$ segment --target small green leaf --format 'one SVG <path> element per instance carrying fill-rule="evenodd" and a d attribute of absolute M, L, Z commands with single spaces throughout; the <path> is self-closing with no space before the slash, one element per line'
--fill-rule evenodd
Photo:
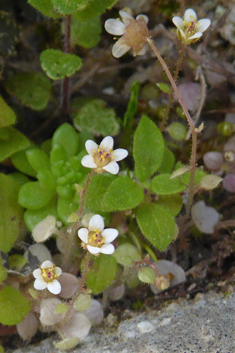
<path fill-rule="evenodd" d="M 77 11 L 81 11 L 82 10 L 86 7 L 89 2 L 89 0 L 52 0 L 54 6 L 57 11 L 64 15 L 69 15 Z"/>
<path fill-rule="evenodd" d="M 26 152 L 25 150 L 16 153 L 11 156 L 11 160 L 16 169 L 28 175 L 35 177 L 36 175 L 36 173 L 34 169 L 30 165 L 26 156 Z"/>
<path fill-rule="evenodd" d="M 175 158 L 173 153 L 166 147 L 165 146 L 164 153 L 161 166 L 160 167 L 158 170 L 158 172 L 163 173 L 171 173 L 173 169 L 175 162 Z"/>
<path fill-rule="evenodd" d="M 100 17 L 96 17 L 92 19 L 85 22 L 83 22 L 79 21 L 74 18 L 72 18 L 71 29 L 71 44 L 74 45 L 79 45 L 85 48 L 91 48 L 97 45 L 100 39 L 101 28 Z"/>
<path fill-rule="evenodd" d="M 144 194 L 143 190 L 137 183 L 127 176 L 117 178 L 111 183 L 107 189 L 103 199 L 103 209 L 106 211 L 117 211 L 126 210 L 134 208 L 142 202 L 144 198 Z"/>
<path fill-rule="evenodd" d="M 196 169 L 194 183 L 196 186 L 199 185 L 203 177 L 204 177 L 208 174 L 207 173 L 200 169 Z M 180 179 L 181 179 L 181 181 L 187 185 L 189 185 L 190 177 L 190 172 L 186 172 L 188 173 L 183 174 Z"/>
<path fill-rule="evenodd" d="M 5 286 L 0 292 L 0 322 L 4 325 L 15 325 L 20 323 L 28 313 L 30 309 L 30 304 L 29 300 L 25 297 L 17 290 L 16 289 L 9 286 Z"/>
<path fill-rule="evenodd" d="M 136 260 L 137 261 L 141 260 L 141 256 L 139 251 L 134 245 L 127 243 L 125 243 L 118 246 L 113 255 L 118 263 L 124 266 L 124 267 L 129 266 L 133 266 L 133 264 Z"/>
<path fill-rule="evenodd" d="M 86 277 L 86 286 L 91 289 L 94 295 L 96 295 L 102 292 L 111 285 L 111 284 L 114 280 L 116 276 L 118 269 L 117 263 L 114 257 L 110 255 L 105 255 L 101 254 L 97 257 L 92 257 L 92 260 L 90 260 L 90 265 L 89 265 Z M 84 260 L 83 262 L 83 268 L 84 266 Z"/>
<path fill-rule="evenodd" d="M 21 188 L 19 192 L 18 201 L 20 205 L 26 208 L 33 209 L 31 210 L 39 209 L 47 205 L 50 200 L 51 200 L 55 193 L 55 191 L 44 186 L 39 182 L 37 181 L 35 182 L 31 182 L 24 184 Z"/>
<path fill-rule="evenodd" d="M 212 190 L 217 187 L 218 187 L 219 183 L 221 183 L 223 179 L 220 177 L 216 175 L 205 175 L 201 180 L 199 186 L 205 190 Z"/>
<path fill-rule="evenodd" d="M 138 270 L 138 277 L 140 281 L 144 283 L 153 284 L 156 276 L 155 272 L 152 268 L 144 267 L 143 267 Z"/>
<path fill-rule="evenodd" d="M 103 211 L 103 198 L 106 191 L 109 186 L 116 177 L 107 175 L 101 175 L 97 174 L 92 177 L 87 190 L 85 201 L 86 208 L 87 208 L 92 211 Z"/>
<path fill-rule="evenodd" d="M 48 189 L 53 190 L 57 189 L 56 188 L 56 180 L 54 176 L 50 170 L 46 169 L 41 169 L 37 174 L 37 178 L 41 185 Z"/>
<path fill-rule="evenodd" d="M 94 134 L 99 134 L 103 136 L 111 135 L 114 136 L 118 134 L 120 130 L 120 126 L 117 120 L 116 115 L 114 109 L 110 108 L 106 108 L 106 102 L 100 99 L 95 99 L 84 105 L 82 108 L 81 108 L 76 116 L 73 121 L 76 129 L 93 133 Z"/>
<path fill-rule="evenodd" d="M 53 135 L 52 140 L 52 146 L 58 145 L 63 147 L 66 152 L 68 158 L 77 154 L 78 150 L 78 134 L 75 130 L 70 124 L 66 123 L 64 123 L 58 128 L 57 129 Z M 64 155 L 63 155 L 62 151 L 60 151 L 60 155 L 62 159 L 64 159 Z"/>
<path fill-rule="evenodd" d="M 59 304 L 58 304 L 55 309 L 54 312 L 56 314 L 62 314 L 68 311 L 69 309 L 70 308 L 68 304 L 64 302 L 63 302 Z"/>
<path fill-rule="evenodd" d="M 50 162 L 49 158 L 47 154 L 41 150 L 37 148 L 31 148 L 26 151 L 26 154 L 28 161 L 32 167 L 36 172 L 40 171 L 42 169 L 50 169 Z"/>
<path fill-rule="evenodd" d="M 172 138 L 178 141 L 180 141 L 185 139 L 187 134 L 187 130 L 185 126 L 181 123 L 177 122 L 174 122 L 168 126 L 167 130 Z"/>
<path fill-rule="evenodd" d="M 177 193 L 178 194 L 164 195 L 159 195 L 157 200 L 156 203 L 157 204 L 162 206 L 170 211 L 170 212 L 174 217 L 178 215 L 178 214 L 181 210 L 183 205 L 183 199 L 181 195 Z"/>
<path fill-rule="evenodd" d="M 142 182 L 146 181 L 154 172 L 156 172 L 161 165 L 164 153 L 164 141 L 161 132 L 151 120 L 147 116 L 143 116 L 136 131 L 135 130 L 134 139 L 133 154 L 135 162 L 135 169 L 138 179 Z"/>
<path fill-rule="evenodd" d="M 26 176 L 23 174 L 19 172 L 16 172 L 8 174 L 15 180 L 19 183 L 20 187 L 21 186 L 30 181 L 30 179 Z"/>
<path fill-rule="evenodd" d="M 4 100 L 0 95 L 0 109 L 1 113 L 0 118 L 0 127 L 5 127 L 14 124 L 16 120 L 16 116 L 14 112 L 10 107 Z"/>
<path fill-rule="evenodd" d="M 91 303 L 91 295 L 89 294 L 81 293 L 75 301 L 73 306 L 75 310 L 82 311 L 86 310 L 90 307 Z"/>
<path fill-rule="evenodd" d="M 64 53 L 62 51 L 54 49 L 47 49 L 43 51 L 42 52 L 40 56 L 41 65 L 42 69 L 46 72 L 47 76 L 54 80 L 63 79 L 64 77 L 68 77 L 72 76 L 75 72 L 79 70 L 82 64 L 81 58 L 76 55 L 72 54 Z"/>
<path fill-rule="evenodd" d="M 0 222 L 0 250 L 4 252 L 8 252 L 12 247 L 18 236 L 20 228 L 20 224 L 22 219 L 23 214 L 23 210 L 21 206 L 17 203 L 18 194 L 20 186 L 14 179 L 7 175 L 0 174 L 0 215 L 1 213 Z"/>
<path fill-rule="evenodd" d="M 12 127 L 1 127 L 0 132 L 5 133 L 7 138 L 3 139 L 0 138 L 0 161 L 2 161 L 11 156 L 15 153 L 19 151 L 23 150 L 29 147 L 30 143 L 28 139 L 21 133 L 14 128 Z"/>
<path fill-rule="evenodd" d="M 171 86 L 169 84 L 163 83 L 156 83 L 156 84 L 162 92 L 167 93 L 169 93 L 171 89 Z"/>
<path fill-rule="evenodd" d="M 60 219 L 64 224 L 66 224 L 68 220 L 69 215 L 72 213 L 77 211 L 78 209 L 78 201 L 77 203 L 74 199 L 74 195 L 73 195 L 69 198 L 65 198 L 60 196 L 58 197 L 57 208 L 57 212 Z"/>
<path fill-rule="evenodd" d="M 161 251 L 165 250 L 172 240 L 174 236 L 175 232 L 175 225 L 174 218 L 170 212 L 165 208 L 159 205 L 151 204 L 144 204 L 139 207 L 137 213 L 137 222 L 143 234 L 149 241 L 156 248 Z"/>
<path fill-rule="evenodd" d="M 3 266 L 2 267 L 1 261 L 1 257 L 0 259 L 0 284 L 7 276 L 7 272 Z"/>
<path fill-rule="evenodd" d="M 151 182 L 151 188 L 155 193 L 163 195 L 167 195 L 181 192 L 181 191 L 185 190 L 186 186 L 185 184 L 181 182 L 178 178 L 171 179 L 171 174 L 161 174 L 154 177 Z"/>
<path fill-rule="evenodd" d="M 132 85 L 131 88 L 131 92 L 132 92 L 129 100 L 126 112 L 125 112 L 123 124 L 125 127 L 128 122 L 133 121 L 135 113 L 137 112 L 138 104 L 138 95 L 139 91 L 140 83 L 139 81 L 135 81 Z"/>
<path fill-rule="evenodd" d="M 51 170 L 53 174 L 57 177 L 59 177 L 63 175 L 63 167 L 64 167 L 67 160 L 67 153 L 64 147 L 60 145 L 54 143 L 50 154 Z"/>
<path fill-rule="evenodd" d="M 8 93 L 16 97 L 21 103 L 21 104 L 31 108 L 32 109 L 38 111 L 43 110 L 47 105 L 50 98 L 51 84 L 50 80 L 42 73 L 24 72 L 23 73 L 19 73 L 7 80 L 5 86 Z"/>
<path fill-rule="evenodd" d="M 52 0 L 28 0 L 28 3 L 38 10 L 39 11 L 44 15 L 54 19 L 57 18 L 61 17 L 61 15 L 55 11 L 54 6 Z"/>
<path fill-rule="evenodd" d="M 110 9 L 118 0 L 98 0 L 100 1 L 94 0 L 89 0 L 89 1 L 86 7 L 82 10 L 75 13 L 74 16 L 76 18 L 80 21 L 86 21 L 98 16 L 103 13 L 104 13 L 106 9 Z"/>

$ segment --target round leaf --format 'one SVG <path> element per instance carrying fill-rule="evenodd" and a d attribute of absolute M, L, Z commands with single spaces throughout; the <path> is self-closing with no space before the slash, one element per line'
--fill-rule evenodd
<path fill-rule="evenodd" d="M 113 255 L 118 263 L 124 266 L 132 266 L 134 261 L 138 261 L 141 260 L 141 256 L 140 253 L 137 248 L 133 245 L 128 243 L 125 243 L 118 246 Z"/>
<path fill-rule="evenodd" d="M 53 4 L 57 11 L 64 15 L 68 15 L 73 13 L 77 11 L 81 11 L 86 6 L 89 1 L 90 0 L 74 0 L 70 1 L 66 0 L 52 0 Z"/>
<path fill-rule="evenodd" d="M 86 208 L 93 211 L 102 211 L 103 209 L 103 198 L 106 191 L 108 187 L 116 177 L 96 174 L 92 177 L 87 190 L 85 201 Z"/>
<path fill-rule="evenodd" d="M 29 162 L 33 169 L 35 169 L 35 171 L 39 171 L 42 169 L 50 169 L 50 161 L 48 155 L 43 151 L 37 148 L 31 148 L 26 151 L 26 155 Z"/>
<path fill-rule="evenodd" d="M 0 129 L 0 133 L 1 132 L 6 134 L 6 138 L 2 139 L 0 137 L 0 161 L 2 161 L 9 157 L 13 154 L 24 149 L 28 148 L 30 144 L 29 140 L 21 133 L 16 130 L 15 128 L 11 127 L 4 127 Z"/>
<path fill-rule="evenodd" d="M 154 280 L 156 276 L 155 271 L 151 268 L 145 267 L 143 267 L 138 270 L 138 278 L 139 278 L 141 282 L 151 284 L 155 283 L 154 282 Z"/>
<path fill-rule="evenodd" d="M 55 193 L 54 189 L 49 189 L 42 185 L 41 183 L 37 182 L 30 182 L 23 185 L 20 190 L 19 193 L 18 201 L 20 205 L 26 208 L 33 209 L 31 210 L 39 209 L 47 205 Z"/>
<path fill-rule="evenodd" d="M 154 177 L 151 182 L 151 188 L 154 192 L 158 194 L 167 195 L 181 192 L 181 191 L 185 190 L 186 186 L 186 185 L 181 182 L 178 178 L 175 178 L 171 179 L 171 174 L 161 174 L 159 175 Z"/>
<path fill-rule="evenodd" d="M 92 19 L 85 22 L 83 22 L 76 20 L 73 16 L 71 26 L 71 41 L 72 45 L 79 45 L 85 48 L 91 48 L 97 45 L 99 41 L 100 38 L 101 28 L 100 18 L 98 17 Z"/>
<path fill-rule="evenodd" d="M 52 146 L 58 145 L 63 147 L 67 154 L 67 158 L 68 158 L 76 154 L 78 150 L 78 142 L 79 144 L 78 138 L 78 134 L 75 130 L 70 124 L 66 123 L 64 123 L 58 128 L 57 129 L 53 135 L 52 140 Z M 60 151 L 60 152 L 61 159 L 65 159 L 62 151 Z"/>

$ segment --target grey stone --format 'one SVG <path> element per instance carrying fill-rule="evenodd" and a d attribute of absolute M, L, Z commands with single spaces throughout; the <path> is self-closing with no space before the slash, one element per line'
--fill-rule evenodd
<path fill-rule="evenodd" d="M 148 312 L 139 314 L 132 318 L 121 322 L 116 329 L 112 327 L 100 327 L 93 329 L 87 339 L 82 344 L 72 351 L 74 353 L 117 353 L 212 353 L 235 353 L 235 293 L 225 296 L 221 294 L 210 293 L 206 294 L 199 294 L 194 300 L 180 299 L 162 308 L 160 311 L 152 310 Z M 10 353 L 59 353 L 60 351 L 54 348 L 53 343 L 56 339 L 56 337 L 46 339 L 37 345 L 15 350 Z"/>

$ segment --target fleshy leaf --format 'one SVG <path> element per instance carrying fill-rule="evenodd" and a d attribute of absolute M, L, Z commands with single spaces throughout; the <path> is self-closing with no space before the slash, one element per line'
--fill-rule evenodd
<path fill-rule="evenodd" d="M 95 17 L 96 17 L 105 12 L 106 9 L 110 9 L 118 0 L 98 0 L 100 1 L 94 0 L 89 0 L 89 2 L 85 8 L 85 9 L 82 10 L 75 13 L 74 16 L 76 18 L 80 21 L 86 21 Z"/>
<path fill-rule="evenodd" d="M 167 195 L 181 192 L 181 191 L 185 190 L 186 186 L 185 184 L 181 182 L 178 178 L 171 179 L 171 174 L 161 174 L 154 177 L 151 182 L 151 188 L 155 193 L 163 195 Z"/>
<path fill-rule="evenodd" d="M 86 279 L 86 286 L 91 289 L 94 295 L 98 294 L 102 292 L 108 287 L 109 287 L 115 278 L 117 273 L 118 268 L 117 263 L 115 259 L 112 255 L 106 255 L 100 254 L 99 257 L 92 257 L 92 261 L 90 261 L 90 264 L 88 268 Z M 84 267 L 84 260 L 83 263 L 82 267 Z"/>
<path fill-rule="evenodd" d="M 37 148 L 31 148 L 26 151 L 26 154 L 28 161 L 32 167 L 35 171 L 39 171 L 42 169 L 50 169 L 50 161 L 48 155 L 43 151 Z"/>
<path fill-rule="evenodd" d="M 184 140 L 186 138 L 187 132 L 186 128 L 182 123 L 176 122 L 174 122 L 168 126 L 167 130 L 172 138 L 178 141 Z"/>
<path fill-rule="evenodd" d="M 137 213 L 137 222 L 143 234 L 149 241 L 156 248 L 161 251 L 165 250 L 167 246 L 171 243 L 175 233 L 175 223 L 174 218 L 170 212 L 165 208 L 159 205 L 151 204 L 144 204 L 139 207 Z"/>
<path fill-rule="evenodd" d="M 100 99 L 94 99 L 86 104 L 81 108 L 76 116 L 73 121 L 75 126 L 78 130 L 90 132 L 94 134 L 99 134 L 103 136 L 111 135 L 114 136 L 118 134 L 120 130 L 120 126 L 117 120 L 115 111 L 111 108 L 106 108 L 106 102 Z"/>
<path fill-rule="evenodd" d="M 21 103 L 21 104 L 26 106 L 34 110 L 39 111 L 44 109 L 47 105 L 50 98 L 51 84 L 50 80 L 42 73 L 26 72 L 22 72 L 24 73 L 19 73 L 7 80 L 5 86 L 8 93 L 16 97 Z"/>
<path fill-rule="evenodd" d="M 105 211 L 117 211 L 126 210 L 134 208 L 142 202 L 144 198 L 144 193 L 142 188 L 134 181 L 128 176 L 118 177 L 111 183 L 107 189 L 103 199 L 103 207 Z"/>
<path fill-rule="evenodd" d="M 15 153 L 19 151 L 23 150 L 29 147 L 30 143 L 28 139 L 21 133 L 14 128 L 9 126 L 10 127 L 1 127 L 0 132 L 6 134 L 6 138 L 2 139 L 0 137 L 0 161 L 2 161 L 11 156 Z"/>
<path fill-rule="evenodd" d="M 78 151 L 78 134 L 75 130 L 70 124 L 66 123 L 64 123 L 58 128 L 57 129 L 53 135 L 52 140 L 52 146 L 58 145 L 62 146 L 65 150 L 67 154 L 67 158 L 68 158 L 75 155 Z M 62 159 L 65 157 L 61 155 Z"/>
<path fill-rule="evenodd" d="M 137 248 L 133 245 L 128 243 L 125 243 L 118 246 L 113 255 L 118 263 L 124 266 L 132 266 L 134 262 L 134 261 L 138 261 L 141 260 L 141 256 L 140 253 Z"/>
<path fill-rule="evenodd" d="M 155 271 L 151 268 L 145 267 L 143 267 L 138 270 L 138 278 L 139 278 L 141 282 L 151 284 L 155 283 L 154 282 L 154 280 L 156 276 Z"/>
<path fill-rule="evenodd" d="M 49 17 L 52 18 L 58 18 L 62 16 L 57 12 L 55 11 L 54 6 L 52 0 L 28 0 L 28 3 L 38 10 L 39 11 L 44 15 Z"/>
<path fill-rule="evenodd" d="M 92 19 L 85 22 L 83 22 L 76 20 L 73 16 L 71 26 L 71 44 L 74 45 L 79 45 L 85 48 L 91 48 L 97 45 L 100 39 L 101 27 L 100 18 L 98 17 Z"/>
<path fill-rule="evenodd" d="M 20 205 L 26 208 L 33 209 L 31 210 L 39 209 L 47 205 L 49 201 L 50 201 L 55 193 L 54 189 L 50 189 L 41 184 L 41 183 L 37 181 L 35 182 L 30 182 L 23 185 L 20 190 L 19 193 L 18 201 Z"/>
<path fill-rule="evenodd" d="M 36 172 L 30 165 L 26 156 L 26 150 L 15 153 L 11 156 L 11 160 L 13 164 L 17 170 L 21 171 L 21 172 L 34 177 L 36 176 Z"/>
<path fill-rule="evenodd" d="M 75 200 L 74 202 L 74 196 L 73 196 L 70 198 L 66 198 L 59 196 L 58 199 L 57 205 L 57 209 L 58 215 L 60 219 L 63 223 L 67 223 L 68 218 L 70 214 L 77 211 L 78 209 L 78 204 Z"/>
<path fill-rule="evenodd" d="M 69 15 L 77 11 L 81 11 L 82 10 L 86 7 L 89 2 L 89 0 L 74 0 L 70 1 L 66 0 L 52 0 L 52 2 L 54 6 L 57 11 L 64 15 Z"/>
<path fill-rule="evenodd" d="M 29 300 L 25 297 L 17 290 L 16 289 L 9 286 L 5 286 L 0 292 L 0 322 L 4 325 L 14 325 L 20 323 L 23 319 L 28 313 L 30 309 L 30 304 Z"/>
<path fill-rule="evenodd" d="M 75 72 L 79 70 L 82 64 L 81 58 L 76 55 L 67 53 L 63 53 L 62 51 L 54 49 L 47 49 L 43 51 L 42 52 L 40 56 L 41 65 L 42 69 L 46 72 L 47 76 L 54 80 L 63 79 L 64 77 L 68 77 L 72 76 Z"/>
<path fill-rule="evenodd" d="M 138 179 L 142 182 L 146 181 L 154 172 L 156 172 L 161 165 L 164 153 L 164 141 L 161 132 L 157 127 L 147 116 L 143 116 L 136 130 L 134 135 L 134 139 L 133 154 L 135 162 L 135 169 Z"/>
<path fill-rule="evenodd" d="M 16 116 L 14 112 L 10 107 L 4 100 L 0 95 L 0 109 L 1 113 L 0 118 L 0 127 L 5 127 L 14 124 L 16 120 Z"/>
<path fill-rule="evenodd" d="M 4 252 L 8 252 L 12 247 L 18 236 L 20 228 L 20 223 L 22 219 L 23 214 L 23 210 L 21 206 L 17 202 L 20 185 L 12 178 L 8 175 L 0 174 L 0 215 L 1 213 L 0 222 L 0 250 Z"/>
<path fill-rule="evenodd" d="M 35 226 L 40 222 L 45 219 L 48 215 L 51 215 L 57 218 L 56 202 L 55 198 L 51 198 L 53 199 L 44 207 L 41 208 L 37 210 L 27 209 L 24 214 L 24 220 L 27 227 L 31 232 Z"/>

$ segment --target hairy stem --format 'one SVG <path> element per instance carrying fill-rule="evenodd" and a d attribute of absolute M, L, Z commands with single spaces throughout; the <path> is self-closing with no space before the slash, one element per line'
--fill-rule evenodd
<path fill-rule="evenodd" d="M 69 98 L 70 94 L 69 89 L 69 81 L 70 81 L 69 77 L 65 77 L 63 80 L 62 84 L 61 101 L 61 114 L 63 119 L 64 121 L 64 119 L 68 113 L 69 103 Z M 70 37 L 71 21 L 71 17 L 72 16 L 68 15 L 65 20 L 65 27 L 64 46 L 64 52 L 66 53 L 70 53 Z"/>

